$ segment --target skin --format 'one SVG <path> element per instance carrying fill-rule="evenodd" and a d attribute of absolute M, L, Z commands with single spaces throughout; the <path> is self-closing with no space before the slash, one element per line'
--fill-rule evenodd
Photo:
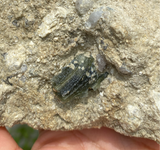
<path fill-rule="evenodd" d="M 135 138 L 124 136 L 118 133 L 111 129 L 106 128 L 103 128 L 99 129 L 86 129 L 78 131 L 43 131 L 45 130 L 40 131 L 40 133 L 39 137 L 35 143 L 32 148 L 32 150 L 129 150 L 160 150 L 160 145 L 153 141 L 148 139 L 136 138 Z M 0 128 L 0 150 L 22 150 L 16 143 L 5 128 L 1 127 Z"/>

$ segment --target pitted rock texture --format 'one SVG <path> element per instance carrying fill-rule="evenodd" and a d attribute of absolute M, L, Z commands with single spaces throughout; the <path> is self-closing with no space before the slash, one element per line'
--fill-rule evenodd
<path fill-rule="evenodd" d="M 149 1 L 141 0 L 129 1 L 107 0 L 77 0 L 33 1 L 23 1 L 1 0 L 0 5 L 0 105 L 0 126 L 13 126 L 14 124 L 25 123 L 36 129 L 65 130 L 70 130 L 88 128 L 99 128 L 103 126 L 111 128 L 120 133 L 129 136 L 149 138 L 160 144 L 160 18 L 160 2 L 153 0 Z M 77 99 L 64 103 L 57 100 L 52 88 L 51 78 L 60 73 L 62 68 L 66 66 L 73 58 L 80 54 L 91 55 L 97 61 L 95 65 L 98 71 L 102 72 L 107 71 L 109 74 L 101 84 L 97 91 L 89 90 L 88 97 Z"/>

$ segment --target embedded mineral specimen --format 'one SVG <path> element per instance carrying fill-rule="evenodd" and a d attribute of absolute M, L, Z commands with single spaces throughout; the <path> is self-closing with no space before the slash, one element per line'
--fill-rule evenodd
<path fill-rule="evenodd" d="M 72 99 L 74 98 L 78 98 L 86 96 L 89 88 L 95 90 L 98 88 L 101 82 L 102 81 L 107 77 L 108 73 L 106 72 L 101 74 L 97 72 L 95 67 L 94 64 L 94 59 L 92 56 L 88 57 L 87 57 L 82 54 L 81 54 L 77 56 L 71 62 L 68 66 L 63 68 L 61 73 L 53 77 L 52 82 L 53 90 L 57 96 L 57 97 L 63 101 L 67 101 Z"/>
<path fill-rule="evenodd" d="M 87 13 L 87 11 L 91 8 L 93 4 L 93 0 L 78 0 L 76 1 L 76 5 L 75 5 L 77 10 L 79 14 L 83 15 L 83 14 Z"/>
<path fill-rule="evenodd" d="M 103 72 L 104 68 L 105 70 L 106 64 L 106 59 L 104 55 L 98 54 L 97 53 L 96 59 L 98 66 L 98 70 L 101 72 Z"/>
<path fill-rule="evenodd" d="M 86 28 L 92 28 L 96 26 L 103 13 L 103 10 L 100 10 L 103 8 L 99 8 L 99 9 L 95 11 L 90 14 L 89 18 L 86 23 Z"/>

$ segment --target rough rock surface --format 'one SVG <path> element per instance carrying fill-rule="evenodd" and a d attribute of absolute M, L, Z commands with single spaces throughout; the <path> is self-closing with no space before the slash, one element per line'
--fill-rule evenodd
<path fill-rule="evenodd" d="M 100 0 L 94 1 L 76 0 L 56 0 L 52 1 L 48 0 L 43 1 L 39 0 L 18 0 L 14 1 L 10 0 L 1 0 L 0 5 L 0 104 L 0 125 L 12 127 L 14 124 L 25 123 L 36 129 L 65 130 L 69 130 L 87 128 L 99 128 L 103 126 L 111 128 L 120 133 L 130 136 L 148 138 L 160 143 L 160 16 L 160 1 L 154 0 L 147 1 L 145 0 L 124 1 L 112 0 Z M 102 82 L 100 88 L 95 92 L 90 90 L 87 98 L 84 98 L 65 103 L 57 100 L 52 90 L 51 78 L 55 75 L 60 73 L 61 69 L 71 61 L 74 57 L 81 53 L 91 54 L 96 59 L 97 56 L 106 56 L 104 60 L 96 60 L 99 62 L 106 60 L 106 64 L 101 66 L 100 70 L 107 70 L 109 73 L 108 77 Z M 92 2 L 91 6 L 88 2 Z"/>

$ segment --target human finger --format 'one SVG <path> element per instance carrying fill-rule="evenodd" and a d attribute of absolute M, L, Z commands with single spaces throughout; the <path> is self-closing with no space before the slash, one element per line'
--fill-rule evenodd
<path fill-rule="evenodd" d="M 99 129 L 88 129 L 72 131 L 42 131 L 38 139 L 34 145 L 32 149 L 33 150 L 76 150 L 91 150 L 89 149 L 100 150 L 108 149 L 111 150 L 117 150 L 121 149 L 126 150 L 130 149 L 131 150 L 140 149 L 151 150 L 149 149 L 155 150 L 159 150 L 159 145 L 155 142 L 147 139 L 135 138 L 127 137 L 120 134 L 111 129 L 106 128 L 103 128 Z"/>
<path fill-rule="evenodd" d="M 22 150 L 17 144 L 6 129 L 4 127 L 0 127 L 0 150 Z"/>

